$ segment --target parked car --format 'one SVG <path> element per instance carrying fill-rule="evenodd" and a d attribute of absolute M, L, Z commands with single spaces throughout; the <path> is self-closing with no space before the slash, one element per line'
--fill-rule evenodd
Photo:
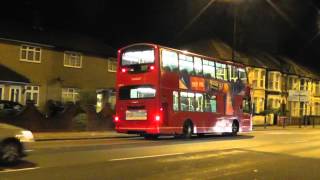
<path fill-rule="evenodd" d="M 5 100 L 0 100 L 0 113 L 4 115 L 14 115 L 22 111 L 23 107 L 23 105 L 19 103 L 11 101 Z"/>
<path fill-rule="evenodd" d="M 0 124 L 0 162 L 2 163 L 9 164 L 13 164 L 19 161 L 22 157 L 26 156 L 26 152 L 25 154 L 27 144 L 34 141 L 34 138 L 32 132 L 12 125 L 1 123 Z"/>

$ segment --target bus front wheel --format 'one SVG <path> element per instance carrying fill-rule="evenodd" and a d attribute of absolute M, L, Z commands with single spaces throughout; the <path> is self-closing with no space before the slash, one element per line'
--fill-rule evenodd
<path fill-rule="evenodd" d="M 232 126 L 232 130 L 231 134 L 232 136 L 236 136 L 239 130 L 239 125 L 238 121 L 233 121 Z"/>

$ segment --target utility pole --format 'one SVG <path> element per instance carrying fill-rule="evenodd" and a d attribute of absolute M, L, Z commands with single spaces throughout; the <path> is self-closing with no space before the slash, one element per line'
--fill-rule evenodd
<path fill-rule="evenodd" d="M 233 5 L 233 40 L 232 55 L 232 61 L 235 61 L 235 55 L 237 40 L 236 38 L 237 34 L 237 28 L 238 10 L 237 5 L 235 2 Z"/>

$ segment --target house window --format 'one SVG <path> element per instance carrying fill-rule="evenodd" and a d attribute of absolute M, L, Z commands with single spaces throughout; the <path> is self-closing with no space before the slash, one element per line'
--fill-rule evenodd
<path fill-rule="evenodd" d="M 264 111 L 264 98 L 256 97 L 254 97 L 255 112 L 256 113 L 260 113 Z"/>
<path fill-rule="evenodd" d="M 306 79 L 301 79 L 300 82 L 300 89 L 301 91 L 306 89 L 306 84 L 307 84 L 305 80 Z"/>
<path fill-rule="evenodd" d="M 292 117 L 299 117 L 300 109 L 300 105 L 298 101 L 289 101 L 288 104 L 288 109 L 286 110 L 289 110 Z"/>
<path fill-rule="evenodd" d="M 265 72 L 266 71 L 262 70 L 261 69 L 259 78 L 260 84 L 260 88 L 265 88 Z"/>
<path fill-rule="evenodd" d="M 320 82 L 318 81 L 319 82 L 315 82 L 315 96 L 320 96 Z"/>
<path fill-rule="evenodd" d="M 0 85 L 0 100 L 3 100 L 4 98 L 4 86 L 2 85 Z"/>
<path fill-rule="evenodd" d="M 268 98 L 268 103 L 267 101 L 268 107 L 269 110 L 275 109 L 279 109 L 280 107 L 280 97 L 270 97 L 272 98 Z"/>
<path fill-rule="evenodd" d="M 32 46 L 22 45 L 20 49 L 20 60 L 23 61 L 39 63 L 41 62 L 41 48 L 39 47 Z"/>
<path fill-rule="evenodd" d="M 39 86 L 26 86 L 25 97 L 25 103 L 27 103 L 27 101 L 33 101 L 36 106 L 40 105 L 39 104 Z"/>
<path fill-rule="evenodd" d="M 62 101 L 65 102 L 72 102 L 74 103 L 78 101 L 79 99 L 79 89 L 75 88 L 62 88 Z"/>
<path fill-rule="evenodd" d="M 313 109 L 314 109 L 313 115 L 320 115 L 320 103 L 319 102 L 315 102 L 314 105 Z"/>
<path fill-rule="evenodd" d="M 296 77 L 289 77 L 288 80 L 288 90 L 299 90 L 299 82 Z"/>
<path fill-rule="evenodd" d="M 64 55 L 64 66 L 66 67 L 81 68 L 82 66 L 82 57 L 81 53 L 73 52 L 65 52 Z"/>
<path fill-rule="evenodd" d="M 117 62 L 116 61 L 108 60 L 108 72 L 116 72 L 117 68 Z"/>
<path fill-rule="evenodd" d="M 255 88 L 260 88 L 264 89 L 265 87 L 265 70 L 261 69 L 254 69 L 251 73 L 252 76 L 250 76 L 251 78 L 252 87 Z"/>
<path fill-rule="evenodd" d="M 12 86 L 10 87 L 9 96 L 9 100 L 15 102 L 20 102 L 21 100 L 21 88 L 18 86 Z"/>
<path fill-rule="evenodd" d="M 268 76 L 268 89 L 273 90 L 280 90 L 280 81 L 281 77 L 280 73 L 276 72 L 270 72 Z"/>

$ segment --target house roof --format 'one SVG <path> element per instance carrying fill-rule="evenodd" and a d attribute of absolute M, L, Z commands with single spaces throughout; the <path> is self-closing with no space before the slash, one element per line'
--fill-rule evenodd
<path fill-rule="evenodd" d="M 21 84 L 26 84 L 30 83 L 30 80 L 26 77 L 16 72 L 5 66 L 0 64 L 0 82 L 16 83 Z"/>
<path fill-rule="evenodd" d="M 77 51 L 85 53 L 108 57 L 116 57 L 116 50 L 101 40 L 84 35 L 75 33 L 69 33 L 58 31 L 47 31 L 40 28 L 29 28 L 15 24 L 11 24 L 7 26 L 2 26 L 0 33 L 0 39 L 4 40 L 15 41 L 30 43 L 46 46 L 63 50 L 73 51 Z"/>
<path fill-rule="evenodd" d="M 248 66 L 256 67 L 265 68 L 269 70 L 279 71 L 283 73 L 296 75 L 313 79 L 320 80 L 320 75 L 301 65 L 296 62 L 291 58 L 278 55 L 274 55 L 266 52 L 252 50 L 245 53 L 237 51 L 233 53 L 235 53 L 235 61 L 239 62 Z M 209 56 L 216 57 L 223 60 L 232 60 L 232 49 L 229 45 L 222 41 L 218 39 L 211 40 L 204 40 L 193 43 L 180 47 L 189 51 Z"/>

